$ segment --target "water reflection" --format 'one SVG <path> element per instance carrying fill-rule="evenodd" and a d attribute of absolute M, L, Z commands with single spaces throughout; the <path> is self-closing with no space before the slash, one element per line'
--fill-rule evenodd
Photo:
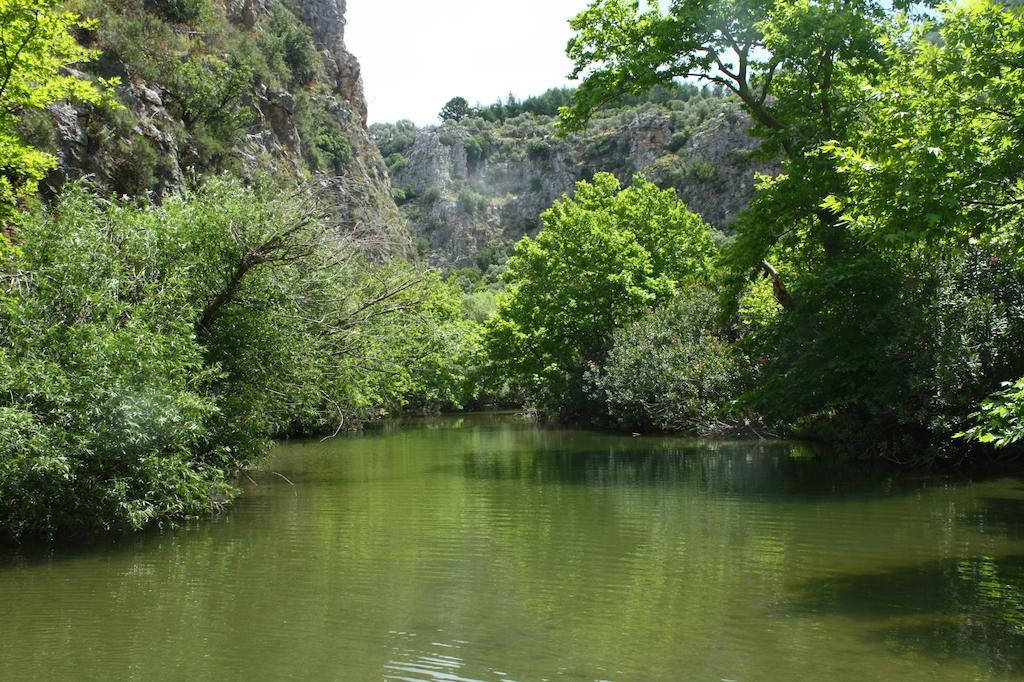
<path fill-rule="evenodd" d="M 986 532 L 1003 533 L 1019 538 L 1024 538 L 1024 490 L 1019 497 L 988 497 L 980 499 L 978 508 L 971 513 L 965 514 L 960 517 L 961 522 L 967 525 L 976 527 Z"/>
<path fill-rule="evenodd" d="M 1024 577 L 1024 488 L 1013 478 L 964 483 L 897 476 L 890 471 L 855 466 L 790 444 L 635 438 L 539 427 L 522 421 L 468 416 L 451 423 L 438 419 L 331 441 L 284 444 L 267 466 L 295 484 L 268 473 L 254 476 L 241 503 L 215 521 L 93 548 L 32 555 L 0 564 L 0 679 L 278 679 L 300 677 L 349 680 L 700 679 L 958 680 L 1024 674 L 1022 620 Z"/>
<path fill-rule="evenodd" d="M 897 649 L 911 649 L 935 659 L 964 658 L 981 665 L 988 672 L 1024 672 L 1024 556 L 976 557 L 949 559 L 861 575 L 845 574 L 807 581 L 800 586 L 800 596 L 790 603 L 790 608 L 800 615 L 833 615 L 859 619 L 871 623 L 869 637 Z"/>
<path fill-rule="evenodd" d="M 919 491 L 923 483 L 910 476 L 899 476 L 890 468 L 862 463 L 850 463 L 826 454 L 817 454 L 805 444 L 745 441 L 735 442 L 696 441 L 685 444 L 618 439 L 614 443 L 580 448 L 578 443 L 571 449 L 527 449 L 510 452 L 471 451 L 463 455 L 461 473 L 468 478 L 484 480 L 520 480 L 538 483 L 608 486 L 687 486 L 700 491 L 712 493 L 778 497 L 804 496 L 840 500 L 847 496 L 881 496 Z"/>

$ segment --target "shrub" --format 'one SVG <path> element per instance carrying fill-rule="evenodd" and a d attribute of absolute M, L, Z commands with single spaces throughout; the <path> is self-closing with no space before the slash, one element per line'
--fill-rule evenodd
<path fill-rule="evenodd" d="M 476 291 L 483 282 L 481 272 L 472 266 L 451 270 L 448 274 L 447 279 L 458 284 L 462 291 L 468 293 Z"/>
<path fill-rule="evenodd" d="M 689 141 L 692 134 L 688 131 L 674 133 L 666 146 L 666 150 L 670 152 L 675 153 L 682 149 Z"/>
<path fill-rule="evenodd" d="M 497 293 L 490 290 L 484 289 L 467 293 L 463 298 L 463 304 L 464 314 L 466 318 L 480 324 L 484 323 L 494 315 L 497 309 Z"/>
<path fill-rule="evenodd" d="M 393 177 L 399 172 L 408 166 L 408 161 L 401 153 L 395 153 L 386 158 L 386 164 L 390 175 Z"/>
<path fill-rule="evenodd" d="M 336 116 L 327 109 L 327 101 L 299 91 L 295 98 L 295 123 L 302 145 L 303 156 L 313 171 L 343 172 L 353 157 L 352 147 L 343 127 Z"/>
<path fill-rule="evenodd" d="M 316 146 L 324 156 L 329 166 L 337 172 L 342 171 L 353 158 L 354 153 L 350 142 L 344 131 L 334 118 L 329 118 L 329 122 L 318 126 L 316 136 Z"/>
<path fill-rule="evenodd" d="M 479 249 L 476 254 L 474 261 L 476 266 L 480 272 L 486 272 L 490 266 L 499 260 L 503 255 L 497 247 L 493 246 L 487 246 Z"/>
<path fill-rule="evenodd" d="M 458 204 L 461 211 L 469 216 L 487 209 L 488 203 L 488 198 L 467 187 L 460 189 L 458 196 Z"/>
<path fill-rule="evenodd" d="M 448 373 L 446 359 L 459 356 L 452 345 L 464 343 L 460 290 L 400 262 L 377 265 L 328 236 L 328 225 L 311 214 L 308 194 L 246 188 L 235 181 L 216 179 L 192 195 L 168 198 L 161 206 L 98 198 L 79 186 L 68 188 L 54 211 L 29 214 L 20 232 L 20 252 L 4 251 L 0 277 L 15 284 L 0 297 L 0 537 L 53 536 L 132 528 L 203 514 L 233 496 L 232 474 L 255 463 L 267 450 L 269 435 L 317 430 L 331 423 L 354 423 L 400 406 L 413 394 L 432 400 L 453 400 L 461 369 Z"/>
<path fill-rule="evenodd" d="M 414 143 L 416 135 L 416 126 L 410 121 L 405 120 L 392 124 L 375 124 L 370 128 L 382 156 L 386 158 L 392 154 L 405 152 Z"/>
<path fill-rule="evenodd" d="M 660 187 L 664 188 L 675 187 L 679 187 L 686 176 L 686 166 L 680 157 L 673 155 L 665 155 L 656 160 L 645 172 L 645 176 Z"/>
<path fill-rule="evenodd" d="M 430 242 L 424 235 L 417 235 L 414 240 L 414 247 L 417 254 L 421 258 L 426 256 L 430 250 Z"/>
<path fill-rule="evenodd" d="M 275 5 L 268 31 L 275 39 L 275 46 L 287 71 L 287 83 L 293 85 L 305 85 L 315 80 L 320 59 L 315 48 L 310 28 L 296 19 L 292 13 L 280 5 Z"/>
<path fill-rule="evenodd" d="M 399 187 L 393 185 L 392 193 L 397 205 L 402 206 L 414 201 L 419 197 L 419 193 L 412 187 Z"/>
<path fill-rule="evenodd" d="M 147 0 L 147 7 L 170 22 L 192 25 L 198 25 L 204 17 L 208 15 L 210 11 L 208 0 Z"/>
<path fill-rule="evenodd" d="M 717 176 L 717 170 L 713 164 L 702 157 L 696 157 L 689 160 L 686 165 L 686 173 L 687 177 L 704 182 L 709 182 L 714 180 Z"/>
<path fill-rule="evenodd" d="M 487 136 L 478 135 L 469 137 L 464 140 L 464 146 L 467 156 L 467 161 L 471 168 L 475 168 L 486 159 L 491 150 L 491 141 Z"/>
<path fill-rule="evenodd" d="M 526 148 L 527 155 L 531 160 L 540 161 L 548 159 L 552 152 L 551 145 L 544 141 L 537 139 L 532 139 L 527 143 Z"/>
<path fill-rule="evenodd" d="M 429 187 L 423 192 L 422 196 L 423 200 L 429 205 L 436 203 L 441 197 L 441 190 L 437 187 Z"/>
<path fill-rule="evenodd" d="M 115 164 L 110 180 L 111 184 L 110 189 L 119 195 L 139 196 L 155 189 L 158 184 L 160 171 L 163 167 L 163 156 L 153 145 L 149 139 L 141 135 L 134 135 L 127 138 L 119 139 L 114 142 L 115 149 L 108 156 Z"/>
<path fill-rule="evenodd" d="M 730 402 L 738 395 L 741 375 L 736 353 L 729 340 L 729 331 L 718 323 L 719 311 L 716 296 L 703 287 L 693 287 L 684 291 L 666 306 L 656 309 L 612 334 L 610 350 L 602 366 L 594 365 L 586 374 L 588 389 L 597 400 L 604 400 L 610 420 L 618 426 L 634 430 L 686 431 L 709 431 L 717 425 Z"/>

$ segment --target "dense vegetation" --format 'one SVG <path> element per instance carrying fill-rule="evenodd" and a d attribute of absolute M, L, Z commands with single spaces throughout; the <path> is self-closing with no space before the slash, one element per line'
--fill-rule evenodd
<path fill-rule="evenodd" d="M 16 7 L 51 7 L 46 16 L 66 16 L 60 29 L 77 28 L 73 36 L 64 30 L 65 41 L 82 53 L 62 55 L 59 65 L 71 65 L 92 77 L 117 85 L 106 94 L 122 106 L 91 106 L 101 103 L 80 97 L 80 92 L 67 93 L 83 105 L 79 109 L 86 155 L 70 175 L 92 174 L 103 189 L 122 194 L 161 193 L 181 189 L 183 175 L 225 171 L 244 175 L 257 163 L 263 171 L 291 177 L 297 165 L 303 171 L 340 173 L 353 158 L 352 144 L 346 135 L 347 113 L 340 111 L 333 78 L 307 27 L 282 2 L 268 2 L 266 16 L 258 12 L 248 28 L 221 3 L 213 0 L 133 0 L 113 3 L 102 0 L 39 1 L 9 0 Z M 61 143 L 53 119 L 16 109 L 20 133 L 37 150 L 53 154 Z M 276 120 L 285 148 L 268 155 L 247 139 L 255 124 L 273 128 L 276 112 L 289 121 Z M 80 91 L 89 81 L 66 76 Z M 30 78 L 23 62 L 17 70 Z M 34 41 L 48 38 L 36 30 Z M 67 18 L 80 16 L 72 26 Z M 27 25 L 41 25 L 33 18 Z M 85 55 L 100 59 L 82 60 Z"/>
<path fill-rule="evenodd" d="M 735 316 L 733 342 L 750 359 L 746 390 L 736 392 L 732 411 L 754 410 L 780 429 L 830 437 L 857 449 L 901 458 L 961 452 L 960 436 L 1007 446 L 1021 436 L 1020 376 L 1024 369 L 1024 269 L 1021 264 L 1023 65 L 1017 53 L 1024 37 L 1024 18 L 1017 12 L 983 0 L 940 10 L 937 15 L 915 16 L 876 2 L 770 3 L 674 1 L 665 12 L 622 0 L 599 0 L 572 21 L 577 33 L 568 50 L 584 80 L 560 118 L 565 130 L 580 129 L 606 100 L 685 76 L 720 85 L 738 98 L 754 121 L 766 154 L 779 154 L 783 173 L 765 179 L 721 254 L 716 282 L 725 319 Z"/>
<path fill-rule="evenodd" d="M 477 361 L 477 324 L 465 316 L 458 283 L 393 255 L 401 250 L 381 247 L 390 236 L 368 229 L 330 182 L 296 183 L 297 178 L 251 175 L 246 183 L 220 173 L 197 176 L 192 189 L 165 194 L 158 203 L 147 193 L 150 168 L 130 164 L 136 197 L 111 198 L 100 186 L 70 184 L 47 206 L 33 199 L 36 186 L 57 159 L 35 146 L 23 123 L 53 100 L 71 99 L 108 118 L 129 114 L 111 98 L 110 85 L 62 68 L 119 51 L 135 50 L 129 61 L 164 82 L 196 153 L 196 171 L 231 167 L 232 139 L 246 124 L 252 73 L 304 83 L 316 77 L 316 61 L 300 48 L 311 40 L 290 15 L 275 9 L 269 33 L 257 36 L 228 31 L 204 3 L 158 3 L 151 7 L 91 6 L 104 21 L 84 21 L 49 2 L 4 0 L 2 96 L 0 185 L 3 189 L 0 243 L 0 539 L 80 536 L 196 516 L 231 500 L 239 472 L 260 462 L 274 436 L 342 431 L 396 410 L 457 407 L 473 393 L 466 376 Z M 230 51 L 225 59 L 179 48 L 183 41 L 200 40 L 172 28 L 170 23 L 205 22 L 207 42 L 223 27 Z M 80 49 L 70 31 L 82 28 L 103 50 Z M 251 61 L 243 48 L 254 40 L 276 41 Z"/>
<path fill-rule="evenodd" d="M 560 200 L 542 216 L 544 228 L 536 239 L 523 239 L 509 260 L 502 279 L 509 286 L 486 330 L 485 341 L 501 377 L 521 380 L 540 406 L 580 418 L 588 418 L 595 408 L 586 400 L 585 371 L 604 356 L 611 331 L 638 318 L 645 309 L 671 299 L 681 288 L 708 279 L 713 245 L 710 230 L 697 215 L 688 212 L 674 193 L 640 180 L 621 192 L 619 183 L 611 174 L 598 174 L 592 183 L 580 182 L 574 198 Z"/>
<path fill-rule="evenodd" d="M 609 158 L 607 130 L 652 109 L 670 116 L 672 136 L 659 172 L 676 168 L 678 178 L 626 183 L 599 167 L 540 216 L 544 229 L 513 247 L 496 244 L 475 254 L 475 265 L 442 274 L 397 256 L 322 184 L 308 182 L 310 170 L 340 175 L 354 153 L 331 101 L 310 31 L 283 5 L 272 5 L 263 31 L 242 31 L 205 0 L 111 3 L 74 0 L 86 21 L 47 0 L 0 1 L 0 538 L 45 537 L 124 529 L 200 514 L 231 499 L 236 475 L 257 463 L 273 437 L 339 431 L 398 410 L 456 408 L 481 401 L 522 402 L 565 418 L 635 430 L 714 430 L 763 421 L 772 431 L 827 437 L 854 450 L 900 459 L 952 456 L 984 443 L 1013 448 L 1024 436 L 1024 230 L 1024 18 L 1013 9 L 980 0 L 918 16 L 872 0 L 815 3 L 676 0 L 663 12 L 626 0 L 598 0 L 572 21 L 577 34 L 569 47 L 582 86 L 476 108 L 454 97 L 441 113 L 440 142 L 462 145 L 470 167 L 505 152 L 548 167 L 561 142 L 548 135 L 556 113 L 563 131 L 580 130 L 595 119 L 609 123 L 581 137 L 586 163 Z M 680 201 L 675 186 L 713 178 L 714 166 L 672 158 L 700 123 L 737 102 L 754 121 L 763 157 L 779 159 L 781 172 L 762 179 L 753 201 L 723 239 Z M 43 206 L 35 194 L 56 162 L 42 109 L 60 99 L 91 108 L 98 143 L 119 169 L 95 185 L 74 182 Z M 145 81 L 160 82 L 195 179 L 187 190 L 159 192 L 162 156 L 135 132 L 140 121 L 113 97 L 118 82 L 109 58 Z M 241 172 L 239 146 L 269 86 L 292 90 L 303 163 L 289 175 Z M 374 130 L 391 173 L 401 175 L 416 127 L 403 123 Z M 467 216 L 485 213 L 492 200 L 480 186 L 464 185 L 451 203 Z M 396 198 L 424 212 L 441 199 L 440 189 L 395 188 Z"/>
<path fill-rule="evenodd" d="M 341 429 L 409 403 L 449 405 L 461 396 L 461 378 L 447 371 L 472 341 L 461 320 L 459 293 L 436 276 L 403 263 L 375 264 L 362 256 L 355 233 L 340 234 L 309 209 L 311 198 L 303 194 L 273 198 L 229 180 L 211 179 L 199 190 L 156 206 L 100 199 L 83 187 L 68 189 L 53 210 L 32 212 L 19 228 L 17 251 L 9 251 L 2 270 L 7 286 L 0 313 L 4 344 L 0 352 L 0 453 L 0 526 L 6 535 L 44 535 L 101 528 L 134 528 L 169 517 L 194 514 L 231 497 L 233 473 L 260 461 L 270 436 Z"/>

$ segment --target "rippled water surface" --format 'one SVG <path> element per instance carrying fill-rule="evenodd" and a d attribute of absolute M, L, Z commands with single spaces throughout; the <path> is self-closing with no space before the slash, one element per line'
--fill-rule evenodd
<path fill-rule="evenodd" d="M 1005 478 L 956 483 L 910 478 L 840 464 L 790 444 L 704 442 L 670 438 L 633 438 L 543 428 L 507 415 L 418 421 L 357 437 L 282 445 L 233 509 L 214 521 L 92 549 L 0 557 L 0 679 L 631 680 L 926 680 L 1021 679 L 1024 674 L 1024 480 Z"/>

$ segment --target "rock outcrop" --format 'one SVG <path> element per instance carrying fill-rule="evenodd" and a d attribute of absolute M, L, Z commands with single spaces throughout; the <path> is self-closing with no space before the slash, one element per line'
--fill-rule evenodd
<path fill-rule="evenodd" d="M 88 175 L 113 192 L 130 195 L 148 193 L 158 196 L 182 188 L 193 173 L 223 168 L 247 176 L 258 172 L 302 179 L 320 171 L 322 183 L 333 185 L 341 221 L 358 224 L 361 230 L 375 231 L 404 250 L 410 241 L 407 223 L 393 201 L 386 167 L 366 127 L 366 106 L 358 61 L 345 47 L 345 0 L 285 0 L 284 8 L 308 29 L 317 58 L 317 87 L 266 82 L 257 75 L 240 96 L 249 120 L 237 138 L 229 142 L 213 140 L 226 146 L 216 164 L 204 163 L 202 145 L 210 143 L 174 110 L 169 84 L 149 77 L 128 58 L 105 51 L 99 60 L 88 65 L 91 75 L 119 78 L 116 94 L 124 109 L 112 111 L 60 103 L 49 106 L 53 135 L 51 148 L 59 159 L 59 167 L 48 180 L 49 190 L 55 193 L 65 181 Z M 214 0 L 213 11 L 222 13 L 232 30 L 252 36 L 252 44 L 258 46 L 258 36 L 272 24 L 275 9 L 269 0 Z M 328 168 L 318 168 L 309 160 L 319 142 L 312 140 L 324 127 L 336 133 L 332 143 L 342 158 Z M 311 111 L 316 113 L 319 130 L 310 127 Z M 190 33 L 185 27 L 173 25 L 175 34 Z M 234 55 L 213 54 L 228 62 Z"/>
<path fill-rule="evenodd" d="M 708 118 L 682 135 L 668 107 L 646 107 L 594 124 L 587 131 L 563 140 L 554 135 L 552 120 L 533 116 L 490 127 L 475 121 L 402 131 L 392 126 L 373 126 L 374 135 L 382 149 L 388 153 L 396 196 L 432 262 L 443 266 L 487 265 L 486 261 L 524 235 L 533 235 L 541 228 L 540 215 L 555 199 L 574 190 L 575 183 L 602 171 L 612 172 L 625 184 L 637 173 L 664 187 L 674 187 L 685 202 L 715 228 L 725 231 L 752 198 L 756 172 L 771 172 L 775 165 L 752 157 L 759 144 L 749 133 L 750 121 L 736 103 L 726 101 Z M 404 133 L 407 142 L 395 140 Z"/>

